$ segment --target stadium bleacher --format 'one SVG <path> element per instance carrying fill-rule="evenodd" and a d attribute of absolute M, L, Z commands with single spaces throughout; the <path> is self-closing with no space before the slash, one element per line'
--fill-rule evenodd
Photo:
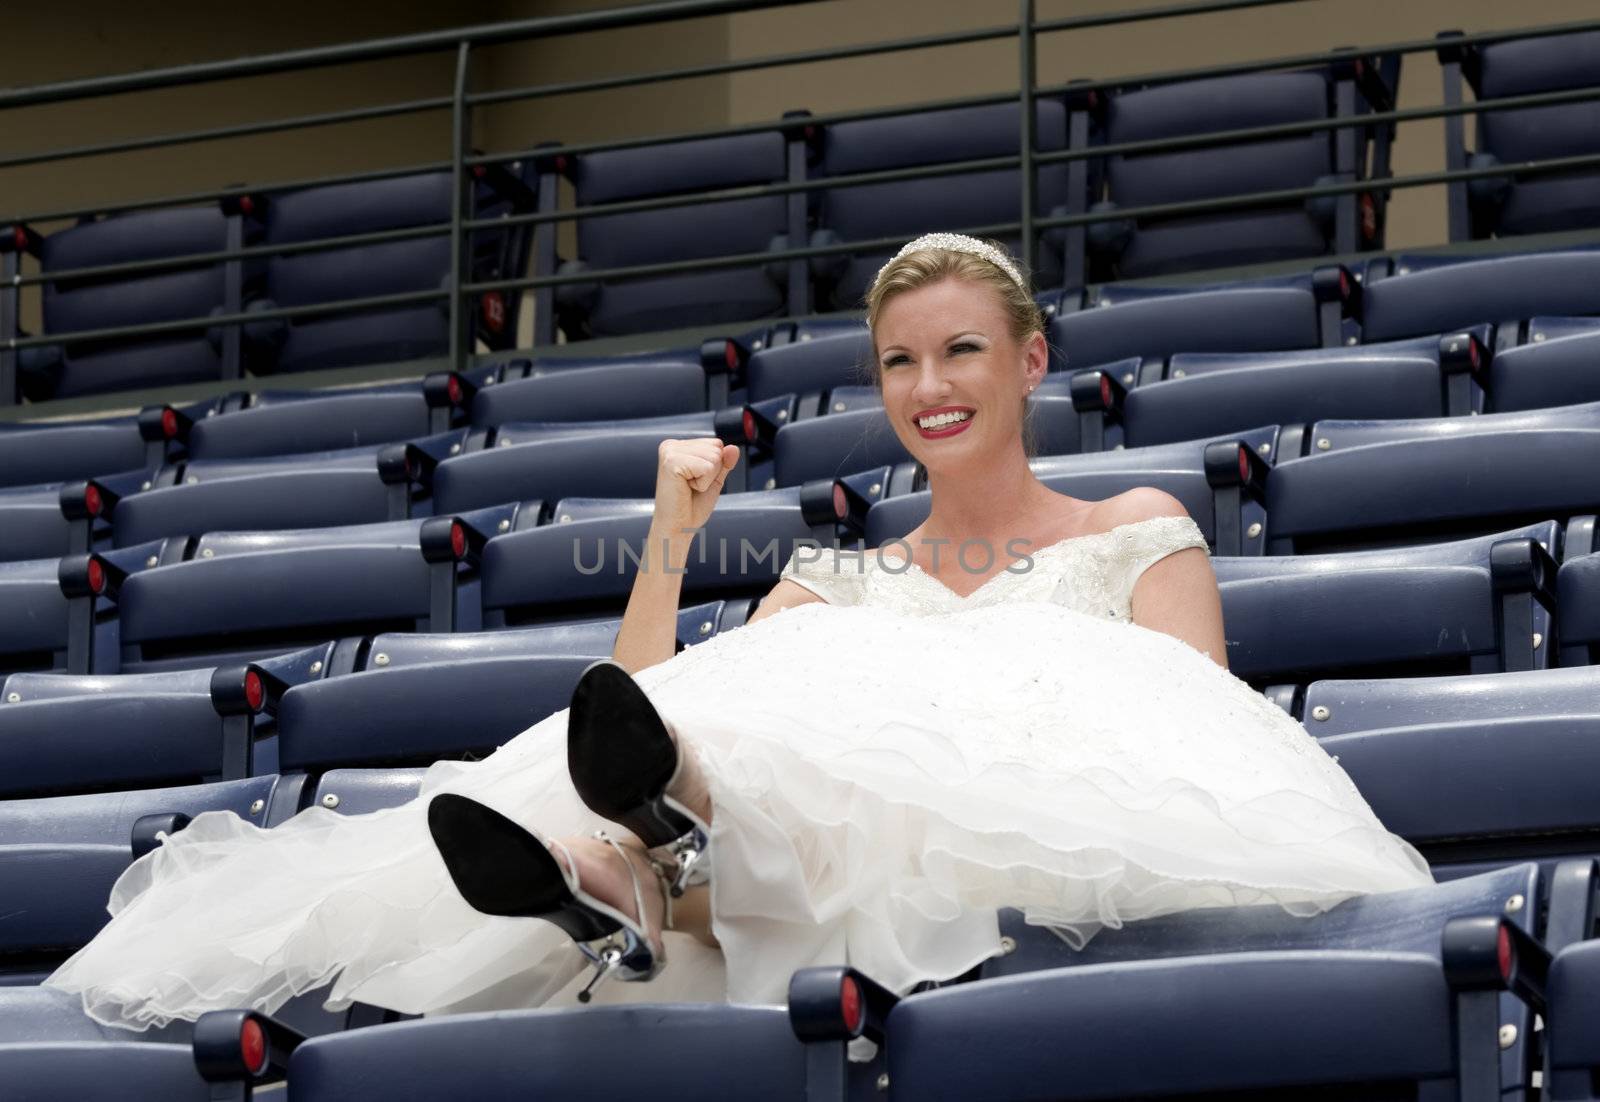
<path fill-rule="evenodd" d="M 816 117 L 802 110 L 725 133 L 591 144 L 537 155 L 292 187 L 240 185 L 206 202 L 109 207 L 47 233 L 18 217 L 0 229 L 0 405 L 24 416 L 0 423 L 0 1098 L 240 1098 L 287 1077 L 291 1097 L 1018 1098 L 1600 1098 L 1600 818 L 1592 781 L 1600 658 L 1600 264 L 1597 166 L 1529 172 L 1525 162 L 1600 153 L 1595 99 L 1478 112 L 1475 150 L 1446 118 L 1450 242 L 1576 230 L 1580 237 L 1502 251 L 1385 249 L 1395 92 L 1408 47 L 1237 72 L 1033 86 L 1030 161 L 1016 99 Z M 961 978 L 896 996 L 842 962 L 795 975 L 786 1007 L 635 1005 L 418 1018 L 302 996 L 271 1019 L 242 1007 L 136 1036 L 98 1025 L 38 982 L 104 924 L 109 887 L 131 862 L 203 812 L 226 812 L 269 830 L 310 806 L 359 815 L 414 797 L 428 763 L 479 758 L 565 705 L 582 668 L 612 651 L 638 560 L 583 564 L 646 537 L 661 440 L 716 435 L 743 454 L 699 540 L 762 550 L 733 562 L 691 555 L 676 632 L 678 650 L 739 629 L 802 542 L 873 547 L 915 529 L 931 507 L 926 475 L 887 424 L 859 303 L 896 238 L 978 226 L 1032 260 L 1052 370 L 1030 401 L 1037 477 L 1052 490 L 1092 500 L 1149 485 L 1176 496 L 1205 534 L 1222 598 L 1230 669 L 1303 724 L 1338 760 L 1383 822 L 1425 854 L 1439 885 L 1349 901 L 1310 921 L 1268 906 L 1201 910 L 1103 931 L 1080 950 L 1002 911 L 1006 953 Z M 1439 37 L 1447 104 L 1597 87 L 1598 27 L 1571 33 Z M 518 342 L 524 288 L 543 302 L 563 345 Z M 571 256 L 536 240 L 559 216 L 575 223 Z M 24 332 L 18 294 L 36 295 L 40 331 Z M 626 1052 L 596 1088 L 593 1053 Z M 366 365 L 395 369 L 364 380 L 322 373 Z"/>

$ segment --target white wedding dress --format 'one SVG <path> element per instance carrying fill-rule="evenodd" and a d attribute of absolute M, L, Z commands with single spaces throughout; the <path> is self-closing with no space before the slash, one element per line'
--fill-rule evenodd
<path fill-rule="evenodd" d="M 824 598 L 703 642 L 636 676 L 656 706 L 700 755 L 716 809 L 710 839 L 713 926 L 722 953 L 669 934 L 667 968 L 651 984 L 603 984 L 596 1000 L 783 1002 L 790 974 L 807 965 L 849 962 L 895 990 L 961 973 L 1001 950 L 996 908 L 1016 905 L 1078 946 L 1102 927 L 1201 906 L 1276 903 L 1297 914 L 1315 914 L 1354 894 L 1407 889 L 1432 882 L 1424 860 L 1378 822 L 1347 776 L 1293 719 L 1185 643 L 1130 623 L 1130 596 L 1141 571 L 1168 554 L 1205 543 L 1188 518 L 1159 518 L 1053 544 L 1006 568 L 965 599 L 894 552 L 800 552 L 783 573 Z M 330 1005 L 359 1001 L 414 1013 L 562 1004 L 583 984 L 584 961 L 567 936 L 542 920 L 483 917 L 455 892 L 425 827 L 425 802 L 438 791 L 461 791 L 552 837 L 607 827 L 578 801 L 565 771 L 566 710 L 535 725 L 483 762 L 435 764 L 416 802 L 359 817 L 313 808 L 268 831 L 226 813 L 205 814 L 127 870 L 114 889 L 109 926 L 46 982 L 83 995 L 87 1012 L 103 1022 L 140 1029 L 223 1007 L 274 1007 L 331 981 Z"/>

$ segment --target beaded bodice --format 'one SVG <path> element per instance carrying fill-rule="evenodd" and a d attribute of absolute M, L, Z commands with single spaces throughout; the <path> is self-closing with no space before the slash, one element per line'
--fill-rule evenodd
<path fill-rule="evenodd" d="M 1129 621 L 1134 585 L 1146 569 L 1172 552 L 1207 545 L 1196 523 L 1188 516 L 1151 518 L 1087 536 L 1070 537 L 1034 551 L 1018 545 L 1012 553 L 1025 555 L 995 573 L 998 560 L 985 562 L 986 553 L 974 547 L 961 559 L 958 547 L 945 545 L 940 552 L 975 577 L 993 574 L 964 597 L 908 559 L 906 545 L 891 541 L 874 550 L 798 549 L 780 573 L 834 605 L 874 605 L 914 614 L 936 614 L 1017 601 L 1052 602 L 1098 618 Z"/>

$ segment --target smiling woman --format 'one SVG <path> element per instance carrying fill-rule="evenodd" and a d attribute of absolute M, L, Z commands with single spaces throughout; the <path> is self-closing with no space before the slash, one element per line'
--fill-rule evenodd
<path fill-rule="evenodd" d="M 1347 776 L 1294 720 L 1226 671 L 1217 590 L 1200 530 L 1173 498 L 1145 487 L 1098 502 L 1053 493 L 1032 474 L 1022 439 L 1026 396 L 1047 370 L 1039 316 L 1015 267 L 990 244 L 942 234 L 911 245 L 880 274 L 870 307 L 886 412 L 895 432 L 930 473 L 929 519 L 900 544 L 911 556 L 796 554 L 747 626 L 673 654 L 673 631 L 689 533 L 706 524 L 739 451 L 718 440 L 665 441 L 659 453 L 653 533 L 668 535 L 666 560 L 639 567 L 615 655 L 585 671 L 569 708 L 532 727 L 483 762 L 441 762 L 428 771 L 420 801 L 360 817 L 313 807 L 268 832 L 226 814 L 204 815 L 133 865 L 116 886 L 106 929 L 48 981 L 81 994 L 96 1019 L 136 1028 L 226 1007 L 267 1007 L 332 980 L 332 995 L 417 1014 L 580 1002 L 604 975 L 651 983 L 640 999 L 782 1003 L 790 975 L 804 965 L 849 963 L 896 991 L 956 976 L 1004 950 L 997 912 L 1014 906 L 1079 947 L 1100 928 L 1192 908 L 1269 903 L 1309 916 L 1357 893 L 1413 888 L 1432 879 L 1417 852 L 1378 822 Z"/>

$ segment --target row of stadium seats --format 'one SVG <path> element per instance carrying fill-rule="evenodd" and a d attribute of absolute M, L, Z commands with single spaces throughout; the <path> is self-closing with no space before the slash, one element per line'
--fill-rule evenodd
<path fill-rule="evenodd" d="M 846 967 L 797 972 L 784 1008 L 617 1006 L 463 1015 L 352 1028 L 361 1009 L 334 1016 L 303 995 L 279 1021 L 243 1011 L 219 1012 L 134 1038 L 93 1024 L 56 991 L 20 986 L 0 988 L 0 1076 L 24 1098 L 241 1098 L 287 1074 L 295 1098 L 435 1097 L 448 1090 L 484 1098 L 537 1089 L 562 1097 L 708 1097 L 847 1098 L 885 1092 L 912 1098 L 1095 1098 L 1333 1086 L 1364 1097 L 1471 1098 L 1521 1097 L 1541 1078 L 1549 1098 L 1590 1098 L 1597 1059 L 1591 1031 L 1597 960 L 1593 942 L 1596 862 L 1584 857 L 1538 866 L 1520 863 L 1408 891 L 1353 899 L 1316 918 L 1297 917 L 1271 906 L 1194 911 L 1103 932 L 1078 952 L 1011 912 L 1001 913 L 1007 951 L 960 980 L 897 999 Z M 392 805 L 416 790 L 416 773 L 337 771 L 309 787 L 278 776 L 184 792 L 142 793 L 123 802 L 53 800 L 0 807 L 9 834 L 38 838 L 38 850 L 115 864 L 156 831 L 182 828 L 175 806 L 261 817 L 307 799 L 346 814 Z M 73 893 L 92 898 L 103 880 L 83 888 L 43 861 L 30 886 L 62 938 L 93 933 L 63 913 Z M 845 1048 L 863 1036 L 877 1045 L 870 1063 L 847 1063 Z M 630 1059 L 597 1062 L 594 1053 L 611 1046 Z"/>
<path fill-rule="evenodd" d="M 437 173 L 229 198 L 221 206 L 119 214 L 42 237 L 19 225 L 6 234 L 0 252 L 34 252 L 44 275 L 43 332 L 59 336 L 116 325 L 323 303 L 354 295 L 437 291 L 447 282 L 450 263 L 446 236 L 405 237 L 405 229 L 449 220 L 449 175 Z M 476 184 L 472 211 L 478 218 L 553 208 L 564 176 L 581 206 L 637 203 L 684 194 L 909 168 L 955 160 L 1016 155 L 1017 106 L 996 105 L 816 124 L 797 112 L 782 130 L 551 156 L 485 171 Z M 1015 219 L 1016 170 L 990 171 L 596 215 L 577 220 L 577 257 L 559 264 L 559 274 L 811 245 L 834 246 L 957 226 L 1002 224 Z M 449 345 L 444 299 L 365 313 L 264 320 L 236 329 L 24 349 L 19 363 L 22 392 L 34 400 L 189 381 L 307 370 L 438 355 Z M 1381 248 L 1384 192 L 1196 216 L 1117 219 L 1043 233 L 1036 282 L 1076 295 L 1087 279 L 1121 278 Z M 1399 61 L 1353 57 L 1328 69 L 1078 91 L 1040 98 L 1035 125 L 1041 154 L 1258 125 L 1352 116 L 1390 108 Z M 1278 140 L 1046 164 L 1037 170 L 1038 215 L 1082 214 L 1388 175 L 1390 126 L 1350 127 Z M 868 248 L 863 253 L 605 283 L 580 281 L 560 286 L 552 308 L 570 339 L 855 309 L 886 253 Z M 1469 187 L 1476 236 L 1593 226 L 1599 216 L 1585 189 L 1593 176 L 1477 179 Z M 1599 34 L 1456 48 L 1467 59 L 1448 70 L 1466 74 L 1484 96 L 1582 86 Z M 1485 114 L 1472 166 L 1593 151 L 1588 104 Z M 142 276 L 77 271 L 246 245 L 270 248 L 371 231 L 397 231 L 399 239 L 351 247 L 302 251 Z M 527 268 L 531 231 L 522 225 L 474 233 L 473 279 L 517 277 Z M 518 296 L 489 291 L 474 310 L 475 332 L 493 349 L 514 341 Z M 1078 362 L 1109 362 L 1089 346 Z"/>

